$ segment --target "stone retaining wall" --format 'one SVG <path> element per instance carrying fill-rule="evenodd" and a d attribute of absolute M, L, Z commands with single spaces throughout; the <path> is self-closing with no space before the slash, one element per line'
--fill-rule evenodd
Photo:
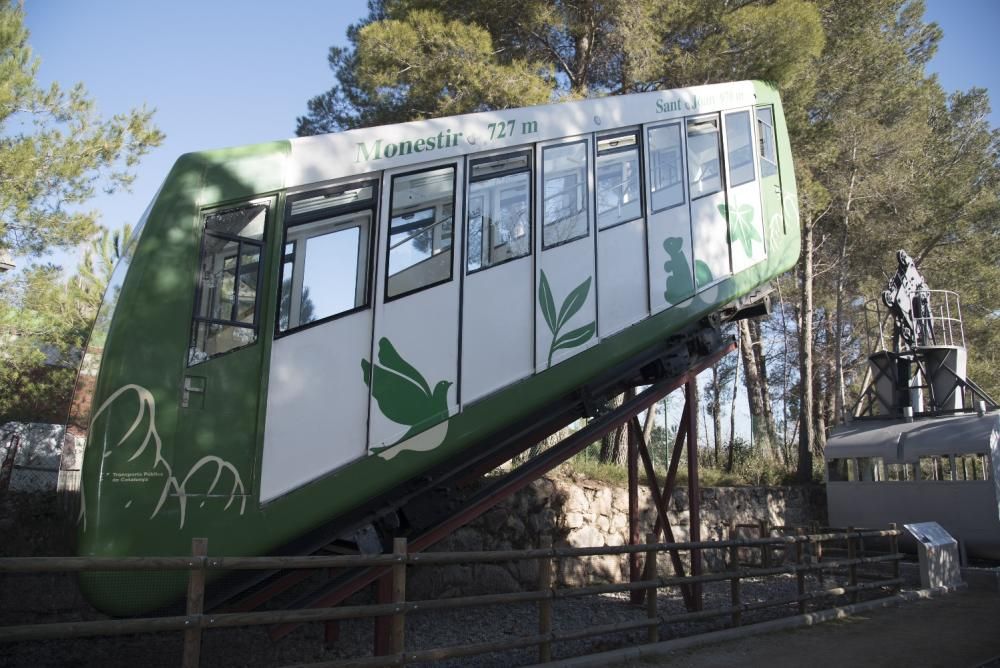
<path fill-rule="evenodd" d="M 473 551 L 536 548 L 543 535 L 550 535 L 556 547 L 620 546 L 628 542 L 628 490 L 593 480 L 544 477 L 434 546 L 431 551 Z M 808 526 L 812 521 L 826 523 L 825 494 L 820 486 L 798 486 L 794 487 L 734 487 L 702 488 L 701 493 L 701 540 L 724 539 L 729 520 L 747 524 L 767 520 L 771 525 Z M 443 567 L 418 567 L 408 577 L 408 597 L 416 599 L 506 592 L 537 588 L 537 561 Z M 618 554 L 560 561 L 556 577 L 561 585 L 627 581 L 627 558 Z M 668 512 L 676 541 L 684 541 L 690 536 L 687 488 L 674 491 Z M 652 531 L 655 520 L 655 508 L 648 488 L 639 489 L 641 537 Z M 710 568 L 717 559 L 713 552 L 703 553 Z M 662 554 L 664 568 L 669 558 Z"/>

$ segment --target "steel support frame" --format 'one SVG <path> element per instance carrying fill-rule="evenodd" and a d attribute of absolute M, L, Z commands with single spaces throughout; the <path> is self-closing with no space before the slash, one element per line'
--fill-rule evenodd
<path fill-rule="evenodd" d="M 685 386 L 690 398 L 697 375 L 736 349 L 731 340 L 711 353 L 702 357 L 681 374 L 655 383 L 607 414 L 595 419 L 567 438 L 526 462 L 474 496 L 458 511 L 440 523 L 410 538 L 408 552 L 413 553 L 423 551 L 551 470 L 604 435 L 636 418 L 671 392 Z M 350 596 L 390 573 L 390 567 L 370 567 L 359 571 L 352 579 L 329 590 L 318 592 L 305 607 L 314 608 L 335 606 Z M 697 462 L 696 414 L 693 401 L 687 401 L 664 490 L 673 490 L 684 439 L 688 441 L 689 458 Z M 691 541 L 700 539 L 698 504 L 697 464 L 689 465 L 689 498 L 693 500 L 691 511 Z M 664 532 L 669 542 L 675 542 L 666 513 L 665 499 L 661 495 L 655 532 Z M 691 611 L 700 609 L 700 586 L 691 585 L 682 588 L 686 605 Z M 290 634 L 299 624 L 285 624 L 273 628 L 270 635 L 275 640 Z M 376 657 L 388 651 L 379 624 L 385 624 L 376 620 Z M 701 574 L 701 553 L 692 550 L 692 574 Z M 671 557 L 676 573 L 683 575 L 684 570 L 677 550 L 671 550 Z M 644 461 L 649 459 L 648 449 L 636 440 L 636 452 L 645 451 Z M 641 439 L 641 431 L 634 430 L 637 439 Z"/>

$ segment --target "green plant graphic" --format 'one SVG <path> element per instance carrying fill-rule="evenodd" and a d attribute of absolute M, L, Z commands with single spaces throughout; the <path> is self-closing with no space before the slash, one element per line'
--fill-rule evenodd
<path fill-rule="evenodd" d="M 740 242 L 747 257 L 752 257 L 752 241 L 763 242 L 753 224 L 754 208 L 746 204 L 730 209 L 724 204 L 720 204 L 717 210 L 729 221 L 730 231 L 730 243 Z"/>
<path fill-rule="evenodd" d="M 683 250 L 683 239 L 679 237 L 670 237 L 664 241 L 663 246 L 669 257 L 668 261 L 664 263 L 664 269 L 667 274 L 664 297 L 669 304 L 677 304 L 691 296 L 695 290 L 690 265 Z"/>
<path fill-rule="evenodd" d="M 582 307 L 586 301 L 593 277 L 588 278 L 569 293 L 557 312 L 553 295 L 544 271 L 542 271 L 539 286 L 539 304 L 544 318 L 552 336 L 547 366 L 551 366 L 553 354 L 560 349 L 577 347 L 584 344 L 594 336 L 596 329 L 596 321 L 559 335 L 560 330 Z"/>
<path fill-rule="evenodd" d="M 414 435 L 426 427 L 428 422 L 438 416 L 447 417 L 447 397 L 451 382 L 442 380 L 431 390 L 426 380 L 418 370 L 402 358 L 388 339 L 383 337 L 379 340 L 378 365 L 371 364 L 368 360 L 362 359 L 361 364 L 365 383 L 369 386 L 382 414 L 391 421 L 411 427 L 401 440 Z"/>

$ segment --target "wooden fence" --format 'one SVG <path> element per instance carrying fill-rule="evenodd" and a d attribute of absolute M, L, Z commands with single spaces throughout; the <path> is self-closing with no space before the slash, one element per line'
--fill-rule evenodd
<path fill-rule="evenodd" d="M 35 624 L 0 627 L 0 642 L 7 642 L 184 630 L 183 668 L 198 667 L 202 634 L 206 629 L 370 618 L 381 619 L 389 632 L 388 655 L 312 664 L 316 666 L 394 666 L 531 647 L 536 647 L 539 662 L 551 660 L 553 643 L 646 628 L 646 642 L 658 642 L 661 625 L 727 616 L 731 626 L 741 626 L 743 613 L 778 606 L 795 606 L 803 614 L 809 601 L 847 595 L 854 602 L 861 591 L 886 589 L 895 593 L 903 581 L 899 576 L 898 536 L 902 533 L 892 524 L 888 530 L 828 530 L 822 534 L 798 529 L 791 535 L 735 539 L 737 525 L 730 525 L 730 540 L 674 543 L 657 543 L 651 534 L 647 544 L 610 547 L 555 548 L 547 538 L 539 549 L 448 553 L 440 552 L 408 553 L 405 538 L 396 538 L 393 553 L 373 556 L 207 557 L 207 540 L 194 538 L 192 557 L 87 558 L 0 558 L 0 573 L 190 570 L 186 614 L 166 617 Z M 206 574 L 214 571 L 353 568 L 358 567 L 389 567 L 391 582 L 391 602 L 326 608 L 232 613 L 204 613 L 203 608 Z M 537 634 L 522 637 L 450 647 L 414 650 L 405 648 L 405 616 L 431 611 L 529 602 L 537 603 Z M 538 590 L 418 601 L 406 601 L 406 567 L 519 561 L 538 560 Z M 631 621 L 562 632 L 553 631 L 553 602 L 567 598 L 629 591 L 645 593 L 645 617 Z M 644 553 L 646 562 L 639 582 L 570 587 L 557 587 L 554 576 L 559 559 Z M 710 582 L 730 582 L 729 606 L 663 615 L 657 609 L 657 591 L 663 589 L 700 586 Z M 691 551 L 718 550 L 725 554 L 726 570 L 694 576 L 674 577 L 661 576 L 656 555 L 670 550 Z M 744 603 L 741 584 L 744 579 L 794 574 L 797 585 L 796 596 Z M 807 574 L 846 573 L 847 585 L 808 591 Z M 889 554 L 859 557 L 859 547 L 866 538 L 889 539 Z M 890 563 L 890 575 L 859 582 L 858 566 Z M 821 546 L 828 542 L 846 544 L 846 558 L 823 559 Z M 760 551 L 760 566 L 741 564 L 739 551 L 747 548 Z M 775 565 L 772 552 L 779 547 L 785 550 L 785 563 Z"/>

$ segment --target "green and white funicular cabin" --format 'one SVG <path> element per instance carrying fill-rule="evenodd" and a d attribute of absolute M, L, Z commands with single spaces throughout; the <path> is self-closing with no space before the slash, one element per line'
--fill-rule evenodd
<path fill-rule="evenodd" d="M 187 554 L 192 536 L 209 536 L 211 554 L 265 554 L 462 451 L 706 315 L 793 266 L 799 251 L 798 211 L 787 134 L 778 94 L 763 82 L 739 82 L 429 120 L 182 156 L 145 215 L 140 235 L 115 275 L 90 345 L 85 375 L 101 367 L 94 391 L 83 471 L 80 552 L 94 555 Z M 93 602 L 111 612 L 131 612 L 167 602 L 184 590 L 182 576 L 89 576 L 84 585 Z"/>

